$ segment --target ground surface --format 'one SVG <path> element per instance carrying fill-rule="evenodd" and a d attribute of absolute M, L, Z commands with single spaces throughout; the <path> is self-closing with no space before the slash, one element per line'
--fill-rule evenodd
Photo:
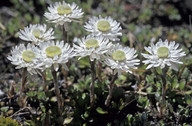
<path fill-rule="evenodd" d="M 68 76 L 68 88 L 64 83 L 64 79 L 61 71 L 59 79 L 61 92 L 65 99 L 65 111 L 64 117 L 68 125 L 133 125 L 183 125 L 187 126 L 192 125 L 192 109 L 191 111 L 192 101 L 191 97 L 192 95 L 192 71 L 191 62 L 192 52 L 191 48 L 192 44 L 192 28 L 191 24 L 192 20 L 192 4 L 191 0 L 111 0 L 100 0 L 96 1 L 92 0 L 66 0 L 69 2 L 75 1 L 85 12 L 84 17 L 80 23 L 70 23 L 69 40 L 73 41 L 75 37 L 82 37 L 87 34 L 83 28 L 84 22 L 88 21 L 89 17 L 98 15 L 109 16 L 121 23 L 123 36 L 121 38 L 121 44 L 132 47 L 138 50 L 138 58 L 142 60 L 141 52 L 144 52 L 144 46 L 149 46 L 152 39 L 156 41 L 160 38 L 164 40 L 175 41 L 179 43 L 181 48 L 186 52 L 187 56 L 181 60 L 185 63 L 179 66 L 179 72 L 168 70 L 167 83 L 166 105 L 165 116 L 159 119 L 158 105 L 160 101 L 162 79 L 156 75 L 162 73 L 159 69 L 155 75 L 154 70 L 145 70 L 146 66 L 142 64 L 138 68 L 133 75 L 127 73 L 123 73 L 116 82 L 114 93 L 110 107 L 105 107 L 104 102 L 108 93 L 107 85 L 111 79 L 110 75 L 111 69 L 103 65 L 102 76 L 102 81 L 97 80 L 95 86 L 96 102 L 94 108 L 90 108 L 89 101 L 89 86 L 91 79 L 88 59 L 85 58 L 79 61 L 75 58 L 72 62 Z M 50 27 L 54 27 L 54 24 L 49 24 L 45 21 L 44 12 L 47 11 L 47 6 L 56 0 L 9 0 L 0 2 L 0 89 L 3 93 L 0 96 L 1 115 L 8 116 L 17 120 L 20 124 L 36 126 L 37 125 L 57 125 L 57 104 L 53 90 L 53 83 L 50 71 L 46 72 L 48 88 L 48 92 L 43 92 L 42 85 L 42 80 L 40 76 L 36 75 L 30 76 L 29 74 L 27 85 L 26 100 L 27 104 L 22 110 L 18 97 L 18 92 L 21 79 L 21 70 L 16 70 L 7 58 L 12 47 L 21 43 L 26 43 L 18 38 L 17 32 L 24 27 L 30 24 L 45 23 Z M 62 40 L 62 28 L 56 27 L 55 32 L 56 39 Z M 136 84 L 138 88 L 133 88 Z"/>

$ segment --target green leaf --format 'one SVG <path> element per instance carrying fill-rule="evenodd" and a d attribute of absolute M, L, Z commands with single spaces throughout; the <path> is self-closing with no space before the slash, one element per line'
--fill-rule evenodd
<path fill-rule="evenodd" d="M 131 31 L 135 31 L 136 29 L 136 25 L 132 23 L 128 24 L 127 26 Z"/>
<path fill-rule="evenodd" d="M 146 79 L 147 83 L 150 83 L 148 84 L 153 83 L 154 83 L 153 78 L 154 80 L 154 77 L 149 75 L 147 75 Z"/>
<path fill-rule="evenodd" d="M 29 22 L 31 22 L 32 18 L 30 14 L 28 13 L 27 12 L 24 16 L 25 19 Z"/>
<path fill-rule="evenodd" d="M 46 98 L 45 92 L 38 92 L 37 95 L 38 99 L 43 100 L 47 99 Z"/>
<path fill-rule="evenodd" d="M 159 67 L 157 67 L 156 70 L 158 74 L 162 75 L 162 69 Z"/>
<path fill-rule="evenodd" d="M 46 79 L 48 80 L 52 80 L 53 78 L 51 72 L 51 70 L 50 69 L 46 69 Z"/>
<path fill-rule="evenodd" d="M 128 41 L 128 37 L 125 35 L 123 35 L 121 41 L 122 39 L 123 44 L 124 43 Z"/>
<path fill-rule="evenodd" d="M 186 102 L 188 105 L 192 104 L 192 99 L 190 95 L 185 95 Z"/>
<path fill-rule="evenodd" d="M 79 65 L 80 68 L 90 67 L 89 58 L 87 57 L 83 57 L 85 58 L 81 58 L 79 61 L 80 64 Z"/>
<path fill-rule="evenodd" d="M 70 117 L 71 118 L 65 118 L 64 123 L 63 121 L 63 125 L 65 125 L 71 123 L 71 121 L 74 119 Z"/>
<path fill-rule="evenodd" d="M 128 125 L 131 126 L 132 115 L 128 115 L 127 118 Z"/>
<path fill-rule="evenodd" d="M 29 97 L 33 97 L 37 95 L 37 92 L 35 91 L 31 91 L 27 92 L 27 94 Z"/>
<path fill-rule="evenodd" d="M 177 78 L 175 76 L 174 79 L 172 83 L 171 82 L 172 86 L 172 89 L 178 88 L 178 86 L 179 86 L 177 82 Z"/>
<path fill-rule="evenodd" d="M 108 112 L 103 110 L 101 107 L 97 107 L 96 111 L 100 114 L 107 114 Z"/>
<path fill-rule="evenodd" d="M 40 21 L 40 17 L 37 15 L 34 16 L 34 21 L 35 23 L 39 23 Z"/>
<path fill-rule="evenodd" d="M 55 102 L 57 101 L 57 97 L 55 96 L 51 98 L 50 101 Z"/>
<path fill-rule="evenodd" d="M 86 93 L 83 93 L 82 95 L 82 99 L 85 99 L 86 97 Z"/>
<path fill-rule="evenodd" d="M 171 104 L 168 104 L 168 107 L 171 113 L 175 112 L 173 110 L 173 108 Z"/>
<path fill-rule="evenodd" d="M 188 124 L 184 123 L 183 126 L 190 126 Z"/>
<path fill-rule="evenodd" d="M 45 113 L 46 111 L 46 109 L 44 105 L 42 105 L 40 106 L 42 111 Z"/>
<path fill-rule="evenodd" d="M 152 87 L 148 87 L 147 90 L 148 93 L 152 92 L 153 88 Z"/>
<path fill-rule="evenodd" d="M 179 84 L 179 89 L 182 90 L 184 89 L 185 85 L 185 81 L 181 81 Z"/>
<path fill-rule="evenodd" d="M 84 114 L 85 119 L 86 118 L 88 117 L 88 113 L 86 111 Z"/>
<path fill-rule="evenodd" d="M 190 91 L 186 91 L 186 94 L 192 94 L 192 90 L 188 90 Z"/>
<path fill-rule="evenodd" d="M 118 78 L 123 81 L 127 81 L 125 80 L 127 79 L 126 76 L 122 75 L 121 74 Z"/>
<path fill-rule="evenodd" d="M 6 107 L 1 107 L 0 111 L 1 110 L 3 112 L 7 112 L 9 108 L 8 106 L 4 106 Z"/>

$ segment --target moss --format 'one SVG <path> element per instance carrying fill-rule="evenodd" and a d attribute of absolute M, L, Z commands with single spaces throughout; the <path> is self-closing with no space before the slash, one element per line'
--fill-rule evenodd
<path fill-rule="evenodd" d="M 5 117 L 3 115 L 0 119 L 0 126 L 20 126 L 16 121 L 9 117 Z"/>

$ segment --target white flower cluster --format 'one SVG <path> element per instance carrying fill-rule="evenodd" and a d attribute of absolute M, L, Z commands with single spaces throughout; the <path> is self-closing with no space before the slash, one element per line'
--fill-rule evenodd
<path fill-rule="evenodd" d="M 17 66 L 16 69 L 25 68 L 27 68 L 28 72 L 32 74 L 37 73 L 36 69 L 37 70 L 38 69 L 42 71 L 46 69 L 46 68 L 50 68 L 53 64 L 55 71 L 58 71 L 60 63 L 67 71 L 68 69 L 66 65 L 67 61 L 72 58 L 75 54 L 69 44 L 62 41 L 45 41 L 47 42 L 43 42 L 38 46 L 36 46 L 32 44 L 28 43 L 26 48 L 24 44 L 20 44 L 20 45 L 13 48 L 11 52 L 11 55 L 8 56 L 8 58 L 12 63 L 13 64 Z"/>
<path fill-rule="evenodd" d="M 22 40 L 31 42 L 33 43 L 28 43 L 26 48 L 24 44 L 20 44 L 20 45 L 13 48 L 11 52 L 11 55 L 8 56 L 8 58 L 12 63 L 13 64 L 17 66 L 16 69 L 25 68 L 27 68 L 28 72 L 32 74 L 36 74 L 38 69 L 42 71 L 53 66 L 54 70 L 58 71 L 60 63 L 67 71 L 69 69 L 68 68 L 66 64 L 69 60 L 70 59 L 75 56 L 75 52 L 73 51 L 73 47 L 69 47 L 71 46 L 67 43 L 64 43 L 64 41 L 54 41 L 52 40 L 56 38 L 52 35 L 54 34 L 53 28 L 46 29 L 48 28 L 45 24 L 41 25 L 42 24 L 38 24 L 32 25 L 31 23 L 28 27 L 24 27 L 24 29 L 19 31 L 19 36 Z M 71 4 L 71 5 L 64 2 L 57 2 L 54 4 L 47 8 L 49 9 L 50 13 L 45 13 L 45 17 L 51 22 L 62 25 L 65 23 L 63 22 L 68 22 L 75 21 L 82 17 L 83 13 L 78 7 L 75 3 Z"/>
<path fill-rule="evenodd" d="M 117 37 L 122 36 L 120 23 L 114 20 L 110 17 L 103 18 L 102 16 L 90 18 L 88 22 L 84 26 L 87 31 L 92 34 L 77 40 L 77 44 L 73 44 L 73 47 L 63 41 L 53 41 L 54 38 L 53 33 L 54 35 L 53 27 L 47 30 L 47 26 L 44 24 L 42 25 L 38 24 L 34 25 L 30 25 L 19 32 L 19 37 L 23 40 L 32 42 L 31 44 L 27 44 L 26 48 L 24 44 L 17 46 L 12 49 L 11 54 L 8 58 L 12 63 L 17 66 L 16 69 L 22 68 L 26 68 L 31 74 L 36 73 L 37 69 L 43 70 L 47 68 L 53 67 L 57 72 L 60 64 L 67 70 L 68 70 L 66 63 L 75 56 L 79 56 L 79 59 L 88 56 L 90 59 L 90 61 L 98 60 L 104 63 L 109 66 L 113 69 L 120 74 L 122 70 L 126 72 L 132 73 L 131 69 L 137 69 L 136 65 L 139 65 L 140 61 L 139 59 L 136 59 L 137 55 L 135 49 L 123 46 L 119 44 L 112 44 L 116 41 L 121 40 Z M 180 60 L 181 57 L 186 56 L 182 49 L 178 49 L 179 45 L 174 43 L 176 42 L 171 42 L 159 40 L 155 45 L 152 42 L 150 47 L 145 47 L 145 49 L 149 54 L 141 54 L 148 60 L 144 60 L 142 63 L 149 64 L 146 69 L 153 67 L 159 67 L 163 68 L 167 65 L 176 70 L 178 69 L 177 64 L 183 64 Z M 70 4 L 63 2 L 56 2 L 48 7 L 49 12 L 46 12 L 44 15 L 48 21 L 56 24 L 57 25 L 64 25 L 64 23 L 74 21 L 78 21 L 82 17 L 83 13 L 81 9 L 74 3 Z"/>
<path fill-rule="evenodd" d="M 77 40 L 78 45 L 74 44 L 75 51 L 80 58 L 87 56 L 89 56 L 90 60 L 92 61 L 95 59 L 99 60 L 109 66 L 116 71 L 120 75 L 122 70 L 128 72 L 132 73 L 130 68 L 134 69 L 138 68 L 134 65 L 139 65 L 140 60 L 134 58 L 136 58 L 137 57 L 136 52 L 134 49 L 130 49 L 129 47 L 124 47 L 118 44 L 114 45 L 115 44 L 111 43 L 121 39 L 117 38 L 123 34 L 119 31 L 122 29 L 119 23 L 111 18 L 112 17 L 106 17 L 104 18 L 100 16 L 98 17 L 92 17 L 85 25 L 85 30 L 92 33 L 88 36 Z"/>
<path fill-rule="evenodd" d="M 78 54 L 76 55 L 81 57 L 79 59 L 86 56 L 89 56 L 91 61 L 93 61 L 95 59 L 100 60 L 104 54 L 110 50 L 112 46 L 112 44 L 108 39 L 104 38 L 101 36 L 97 37 L 90 35 L 88 36 L 77 40 L 79 45 L 75 45 L 74 43 L 74 46 L 75 50 L 74 51 Z"/>

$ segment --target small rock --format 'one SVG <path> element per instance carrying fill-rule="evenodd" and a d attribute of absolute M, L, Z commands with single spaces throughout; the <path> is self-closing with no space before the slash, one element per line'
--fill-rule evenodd
<path fill-rule="evenodd" d="M 0 101 L 0 105 L 2 108 L 5 104 L 6 103 L 2 101 L 1 103 Z"/>
<path fill-rule="evenodd" d="M 9 110 L 7 113 L 8 116 L 13 114 L 14 111 L 13 110 Z"/>
<path fill-rule="evenodd" d="M 1 99 L 4 95 L 4 92 L 0 89 L 0 97 Z"/>

